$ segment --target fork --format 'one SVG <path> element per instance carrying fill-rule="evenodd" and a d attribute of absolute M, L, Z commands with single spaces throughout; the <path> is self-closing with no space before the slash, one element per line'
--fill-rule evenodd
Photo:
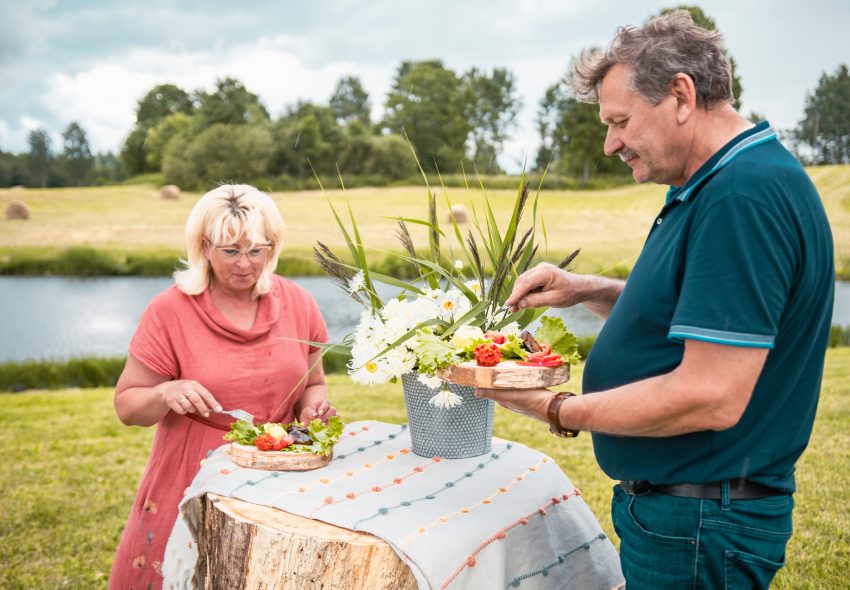
<path fill-rule="evenodd" d="M 246 411 L 241 409 L 236 409 L 232 410 L 221 410 L 219 413 L 227 414 L 239 420 L 243 420 L 252 424 L 253 424 L 254 420 L 254 416 Z"/>

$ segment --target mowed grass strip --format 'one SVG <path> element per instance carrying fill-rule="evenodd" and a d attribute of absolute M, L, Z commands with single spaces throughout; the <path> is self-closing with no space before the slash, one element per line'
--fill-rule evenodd
<path fill-rule="evenodd" d="M 183 226 L 200 193 L 184 193 L 179 200 L 163 200 L 153 186 L 138 185 L 52 189 L 0 190 L 0 209 L 13 200 L 24 201 L 31 211 L 29 221 L 0 220 L 0 256 L 24 251 L 49 256 L 72 246 L 87 246 L 119 255 L 181 255 L 184 249 Z M 537 237 L 542 243 L 539 257 L 554 260 L 580 247 L 583 251 L 573 266 L 581 272 L 604 272 L 619 267 L 632 268 L 651 223 L 664 202 L 665 186 L 634 184 L 611 189 L 591 191 L 541 191 L 537 215 L 545 221 L 545 241 L 542 230 Z M 427 189 L 423 186 L 364 188 L 345 190 L 280 192 L 271 194 L 285 215 L 287 227 L 284 254 L 309 261 L 316 239 L 343 253 L 344 242 L 328 206 L 328 199 L 345 219 L 349 202 L 372 260 L 382 260 L 388 252 L 401 252 L 394 234 L 397 217 L 427 218 Z M 836 256 L 840 265 L 850 267 L 850 165 L 813 167 L 808 169 L 823 198 L 835 238 Z M 440 221 L 457 258 L 462 258 L 448 220 L 447 201 L 466 206 L 470 216 L 462 231 L 475 228 L 474 210 L 484 226 L 484 192 L 476 188 L 435 188 Z M 498 222 L 505 228 L 518 191 L 511 190 L 486 190 Z M 421 248 L 428 244 L 423 226 L 410 226 L 414 240 Z M 526 221 L 530 221 L 531 209 L 526 212 Z"/>
<path fill-rule="evenodd" d="M 17 589 L 106 588 L 111 561 L 151 445 L 154 429 L 123 427 L 114 416 L 109 389 L 87 389 L 0 395 L 0 443 L 4 458 L 0 470 L 0 587 Z M 850 438 L 845 427 L 850 421 L 850 348 L 829 350 L 821 401 L 811 443 L 797 467 L 798 488 L 794 535 L 788 547 L 788 566 L 778 575 L 773 587 L 781 589 L 815 589 L 844 587 L 850 555 L 850 513 L 845 504 L 850 483 Z M 590 437 L 584 434 L 573 440 L 559 440 L 548 434 L 546 426 L 498 408 L 494 435 L 526 444 L 552 456 L 578 488 L 612 540 L 617 543 L 610 521 L 610 494 L 613 483 L 599 471 L 593 457 Z M 342 375 L 329 377 L 332 398 L 347 422 L 371 418 L 401 424 L 406 418 L 400 384 L 369 388 L 354 386 Z M 570 390 L 576 391 L 581 380 L 581 366 L 573 374 Z"/>

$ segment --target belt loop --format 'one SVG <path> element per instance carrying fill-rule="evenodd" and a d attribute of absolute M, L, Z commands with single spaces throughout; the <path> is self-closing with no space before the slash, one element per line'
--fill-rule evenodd
<path fill-rule="evenodd" d="M 731 506 L 730 495 L 730 481 L 727 479 L 725 479 L 720 482 L 721 498 L 721 509 L 725 511 L 729 510 Z"/>

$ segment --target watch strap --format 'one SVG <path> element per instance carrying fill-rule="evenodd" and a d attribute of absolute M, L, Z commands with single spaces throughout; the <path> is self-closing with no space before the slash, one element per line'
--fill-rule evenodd
<path fill-rule="evenodd" d="M 552 397 L 547 408 L 547 415 L 550 427 L 550 431 L 553 435 L 564 438 L 575 437 L 579 434 L 579 430 L 572 430 L 563 428 L 560 421 L 560 408 L 565 399 L 576 395 L 570 392 L 561 392 Z"/>

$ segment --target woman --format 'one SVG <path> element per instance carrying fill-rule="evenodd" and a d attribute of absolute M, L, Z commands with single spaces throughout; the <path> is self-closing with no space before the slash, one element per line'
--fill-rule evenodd
<path fill-rule="evenodd" d="M 328 401 L 319 348 L 303 343 L 327 341 L 326 324 L 314 300 L 303 288 L 274 274 L 283 240 L 284 224 L 281 214 L 269 196 L 248 185 L 224 185 L 206 193 L 195 206 L 186 225 L 188 268 L 174 273 L 176 284 L 154 298 L 145 310 L 130 345 L 127 363 L 115 389 L 114 403 L 119 419 L 126 425 L 145 426 L 158 425 L 151 454 L 118 549 L 110 579 L 110 588 L 159 588 L 162 582 L 161 567 L 165 546 L 178 513 L 177 506 L 207 452 L 220 446 L 233 419 L 219 411 L 240 408 L 254 415 L 256 423 L 325 420 L 336 413 Z"/>

